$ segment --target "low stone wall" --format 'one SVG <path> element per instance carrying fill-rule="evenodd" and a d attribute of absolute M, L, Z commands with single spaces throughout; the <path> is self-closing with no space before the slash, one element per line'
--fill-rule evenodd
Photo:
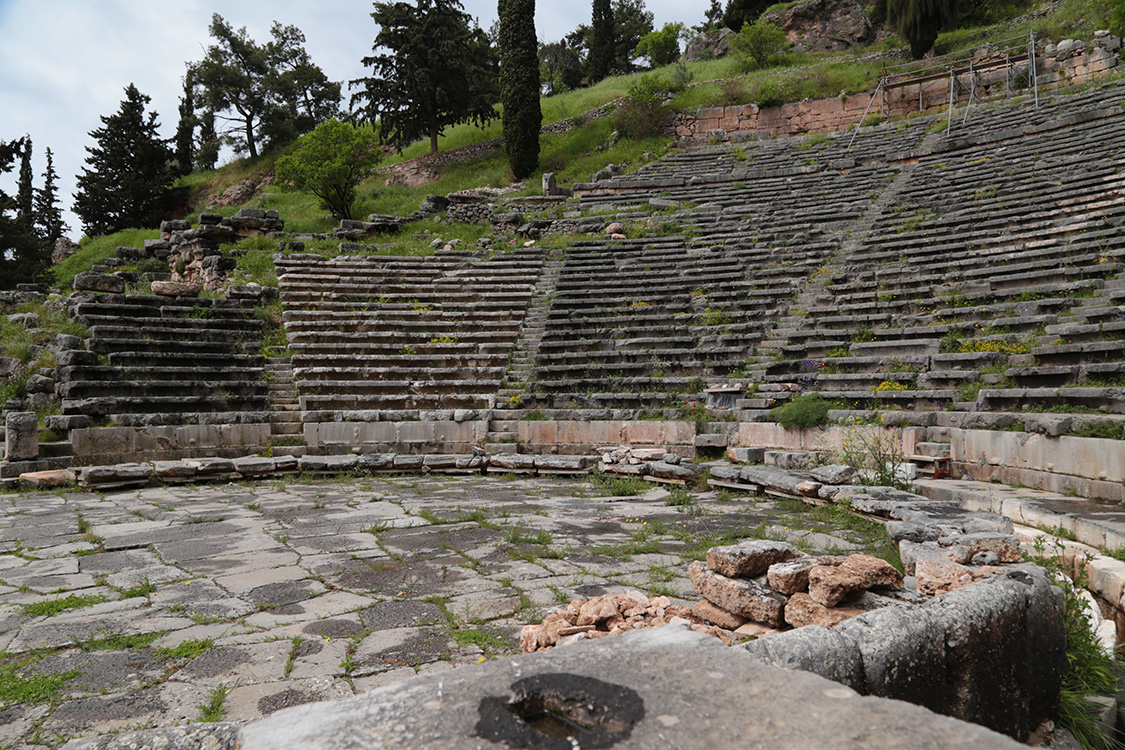
<path fill-rule="evenodd" d="M 517 428 L 518 439 L 521 449 L 534 453 L 584 453 L 601 446 L 629 445 L 634 446 L 658 446 L 666 448 L 669 452 L 690 458 L 695 456 L 694 441 L 699 427 L 695 422 L 673 421 L 593 421 L 587 422 L 546 420 L 542 421 L 519 421 Z"/>
<path fill-rule="evenodd" d="M 91 465 L 215 456 L 234 457 L 257 453 L 270 445 L 271 424 L 245 424 L 125 427 L 89 428 L 71 430 L 70 434 L 77 465 Z"/>

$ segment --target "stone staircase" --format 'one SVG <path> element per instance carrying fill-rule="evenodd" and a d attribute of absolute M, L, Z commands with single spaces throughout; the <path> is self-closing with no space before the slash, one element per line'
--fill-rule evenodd
<path fill-rule="evenodd" d="M 269 385 L 271 434 L 275 440 L 281 439 L 291 441 L 302 434 L 301 411 L 298 394 L 294 380 L 293 366 L 289 358 L 276 358 L 265 361 L 266 375 Z"/>
<path fill-rule="evenodd" d="M 492 445 L 495 452 L 515 452 L 517 436 L 516 421 L 521 413 L 520 400 L 534 376 L 535 362 L 545 330 L 553 296 L 562 271 L 564 250 L 554 250 L 546 258 L 522 327 L 509 359 L 509 365 L 501 385 L 496 394 L 496 406 L 493 410 L 487 440 Z"/>

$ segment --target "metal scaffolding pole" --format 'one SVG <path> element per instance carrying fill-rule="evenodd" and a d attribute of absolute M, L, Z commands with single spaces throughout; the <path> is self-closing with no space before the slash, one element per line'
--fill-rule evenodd
<path fill-rule="evenodd" d="M 1030 33 L 1028 58 L 1029 60 L 1029 74 L 1032 79 L 1035 96 L 1035 108 L 1039 109 L 1039 96 L 1037 78 L 1037 67 L 1035 41 L 1034 31 Z"/>
<path fill-rule="evenodd" d="M 868 104 L 864 111 L 846 150 L 850 150 L 859 132 L 859 128 L 862 124 L 876 99 L 883 87 L 885 78 L 881 78 L 878 86 L 875 92 L 872 94 Z"/>
<path fill-rule="evenodd" d="M 954 69 L 951 66 L 950 71 L 950 80 L 949 87 L 950 91 L 949 104 L 949 110 L 947 128 L 947 137 L 950 135 L 952 123 L 954 107 L 955 90 L 956 78 Z"/>

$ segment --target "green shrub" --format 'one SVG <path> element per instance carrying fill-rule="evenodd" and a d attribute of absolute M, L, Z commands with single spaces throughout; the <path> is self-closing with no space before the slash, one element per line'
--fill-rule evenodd
<path fill-rule="evenodd" d="M 650 138 L 661 134 L 666 112 L 665 95 L 669 93 L 667 84 L 654 75 L 644 75 L 637 78 L 618 107 L 614 118 L 616 128 L 623 138 L 634 139 Z"/>
<path fill-rule="evenodd" d="M 735 58 L 746 63 L 753 62 L 756 67 L 763 68 L 774 62 L 790 45 L 785 31 L 776 25 L 768 22 L 759 21 L 752 24 L 746 24 L 731 43 L 731 51 Z"/>
<path fill-rule="evenodd" d="M 828 411 L 834 407 L 833 403 L 825 400 L 817 394 L 806 394 L 797 397 L 785 404 L 771 410 L 770 415 L 771 419 L 787 429 L 806 429 L 826 424 L 828 420 Z"/>

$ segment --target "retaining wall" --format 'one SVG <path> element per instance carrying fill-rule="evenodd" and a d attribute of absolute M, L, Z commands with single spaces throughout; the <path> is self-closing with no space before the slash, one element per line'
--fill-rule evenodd
<path fill-rule="evenodd" d="M 774 136 L 787 136 L 818 132 L 841 131 L 859 123 L 865 112 L 886 117 L 896 117 L 919 112 L 937 112 L 948 108 L 950 80 L 945 76 L 919 87 L 911 86 L 893 90 L 884 103 L 882 94 L 872 103 L 872 93 L 866 93 L 789 103 L 775 107 L 763 107 L 753 104 L 701 108 L 696 116 L 684 115 L 677 117 L 674 123 L 676 134 L 681 137 L 704 137 L 721 131 L 725 134 L 740 133 L 768 133 Z M 1042 90 L 1073 84 L 1083 84 L 1119 70 L 1120 63 L 1115 53 L 1101 47 L 1093 47 L 1080 53 L 1067 56 L 1042 56 L 1038 83 Z M 1006 72 L 1001 70 L 981 75 L 977 96 L 986 100 L 1012 96 L 1006 89 Z M 959 89 L 957 97 L 965 100 L 968 94 Z M 954 105 L 960 110 L 965 102 L 957 101 Z M 1030 88 L 1019 93 L 1031 94 Z"/>

